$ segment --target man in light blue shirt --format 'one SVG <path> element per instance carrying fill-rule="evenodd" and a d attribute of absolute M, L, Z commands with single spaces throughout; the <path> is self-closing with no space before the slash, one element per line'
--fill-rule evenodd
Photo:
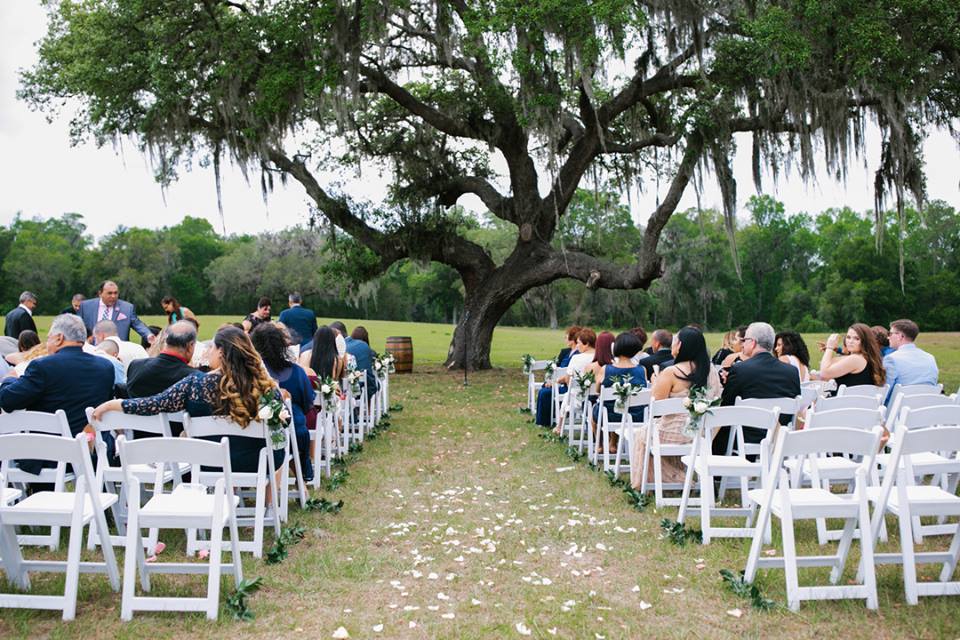
<path fill-rule="evenodd" d="M 890 326 L 889 338 L 890 346 L 896 350 L 883 359 L 887 383 L 890 387 L 886 401 L 888 405 L 896 385 L 910 385 L 919 384 L 938 385 L 938 369 L 934 356 L 918 348 L 914 343 L 919 333 L 918 325 L 910 319 L 900 319 L 892 322 Z"/>

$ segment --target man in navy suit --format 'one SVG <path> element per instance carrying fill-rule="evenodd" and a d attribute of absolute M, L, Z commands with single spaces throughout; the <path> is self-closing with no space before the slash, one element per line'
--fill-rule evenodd
<path fill-rule="evenodd" d="M 288 297 L 289 308 L 281 312 L 278 320 L 290 330 L 294 341 L 299 343 L 302 349 L 312 343 L 313 337 L 317 330 L 317 322 L 315 312 L 302 306 L 302 298 L 299 293 L 293 292 Z"/>
<path fill-rule="evenodd" d="M 32 317 L 32 314 L 37 305 L 37 299 L 35 295 L 28 291 L 24 291 L 19 298 L 19 306 L 8 313 L 5 320 L 5 335 L 12 338 L 17 339 L 22 331 L 26 330 L 37 331 L 36 325 Z"/>
<path fill-rule="evenodd" d="M 800 378 L 797 370 L 794 366 L 779 361 L 772 353 L 776 335 L 773 328 L 767 323 L 757 322 L 749 325 L 743 340 L 742 355 L 746 359 L 734 365 L 730 370 L 722 393 L 721 406 L 734 406 L 738 396 L 744 399 L 757 398 L 795 398 L 801 394 Z M 713 441 L 714 455 L 721 455 L 725 453 L 728 440 L 729 427 L 723 427 Z M 763 430 L 744 427 L 744 439 L 749 443 L 758 443 L 768 434 Z M 781 413 L 780 420 L 781 424 L 787 424 L 793 416 Z"/>
<path fill-rule="evenodd" d="M 113 397 L 114 367 L 108 360 L 83 352 L 82 347 L 86 338 L 86 330 L 81 319 L 75 315 L 65 314 L 56 317 L 48 333 L 46 344 L 49 355 L 32 360 L 21 377 L 7 376 L 0 385 L 0 409 L 10 412 L 23 409 L 52 413 L 59 409 L 64 409 L 73 435 L 80 433 L 87 424 L 85 407 L 95 407 Z M 21 469 L 34 473 L 45 465 L 35 460 L 21 460 L 18 464 Z"/>
<path fill-rule="evenodd" d="M 117 336 L 123 341 L 129 341 L 129 334 L 131 327 L 151 344 L 155 341 L 155 337 L 148 327 L 137 316 L 134 305 L 126 301 L 120 300 L 118 286 L 110 280 L 101 283 L 97 297 L 81 302 L 79 313 L 88 332 L 92 334 L 94 326 L 101 320 L 110 320 L 117 325 Z"/>

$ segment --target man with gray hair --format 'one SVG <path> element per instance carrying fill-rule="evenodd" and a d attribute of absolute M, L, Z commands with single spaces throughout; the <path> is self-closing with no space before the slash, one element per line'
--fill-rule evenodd
<path fill-rule="evenodd" d="M 37 332 L 37 328 L 32 316 L 32 314 L 37 305 L 37 297 L 31 291 L 24 291 L 19 298 L 19 305 L 7 314 L 5 320 L 5 335 L 12 338 L 17 339 L 22 331 L 27 330 Z"/>
<path fill-rule="evenodd" d="M 21 377 L 7 376 L 0 385 L 0 409 L 8 412 L 23 409 L 51 413 L 64 409 L 73 436 L 80 433 L 87 424 L 85 407 L 95 407 L 113 397 L 114 368 L 106 359 L 85 353 L 82 348 L 86 338 L 86 329 L 83 322 L 77 315 L 64 314 L 56 317 L 47 335 L 46 346 L 49 355 L 33 360 Z M 20 468 L 35 473 L 44 466 L 40 461 L 22 460 L 17 462 Z"/>
<path fill-rule="evenodd" d="M 746 331 L 741 352 L 742 361 L 733 365 L 728 375 L 723 391 L 721 401 L 721 406 L 733 406 L 738 398 L 794 398 L 800 395 L 800 379 L 796 368 L 789 364 L 781 362 L 772 354 L 776 333 L 771 325 L 761 322 L 756 322 L 749 325 Z M 713 442 L 714 454 L 721 455 L 726 453 L 728 428 L 720 430 Z M 759 443 L 766 435 L 766 431 L 744 427 L 744 439 L 749 443 Z M 780 419 L 781 424 L 787 424 L 793 416 L 789 414 L 781 414 Z"/>

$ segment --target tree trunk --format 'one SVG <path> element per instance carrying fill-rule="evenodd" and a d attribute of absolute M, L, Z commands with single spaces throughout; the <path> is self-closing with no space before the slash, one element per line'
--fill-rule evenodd
<path fill-rule="evenodd" d="M 520 299 L 522 294 L 505 291 L 489 281 L 484 283 L 475 292 L 466 294 L 463 313 L 454 331 L 448 351 L 448 357 L 445 364 L 450 369 L 459 369 L 478 370 L 491 368 L 490 353 L 493 332 L 499 321 L 513 303 Z"/>

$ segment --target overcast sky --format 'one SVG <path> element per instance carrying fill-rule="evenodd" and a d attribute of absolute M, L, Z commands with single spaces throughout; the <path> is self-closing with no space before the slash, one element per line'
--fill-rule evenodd
<path fill-rule="evenodd" d="M 46 13 L 37 0 L 0 0 L 0 224 L 7 225 L 19 210 L 28 216 L 51 217 L 70 211 L 82 213 L 90 232 L 99 238 L 120 225 L 151 227 L 174 225 L 187 215 L 205 218 L 221 231 L 212 169 L 194 168 L 192 172 L 181 172 L 181 179 L 163 194 L 154 180 L 147 159 L 129 142 L 116 149 L 111 146 L 97 149 L 93 143 L 71 148 L 68 136 L 68 113 L 51 123 L 15 98 L 19 71 L 36 63 L 35 42 L 45 34 Z M 247 185 L 238 169 L 223 167 L 223 202 L 226 230 L 231 233 L 257 232 L 266 229 L 277 229 L 306 222 L 307 200 L 302 188 L 292 179 L 285 188 L 279 184 L 266 206 L 262 200 L 257 176 L 252 185 Z M 861 211 L 873 207 L 872 178 L 879 152 L 879 135 L 874 131 L 869 141 L 865 168 L 862 161 L 851 166 L 847 184 L 836 183 L 821 171 L 819 184 L 804 185 L 798 176 L 782 177 L 774 196 L 785 202 L 788 212 L 805 211 L 816 212 L 829 207 L 848 205 Z M 952 137 L 939 131 L 930 137 L 925 146 L 929 197 L 942 199 L 960 208 L 960 154 Z M 753 193 L 748 139 L 743 141 L 735 162 L 740 207 Z M 380 198 L 383 183 L 368 175 L 346 187 L 356 198 Z M 656 205 L 656 193 L 648 192 L 630 203 L 636 219 L 641 223 Z M 719 192 L 708 179 L 701 205 L 720 208 Z M 693 189 L 688 187 L 680 209 L 696 205 Z M 773 187 L 769 177 L 764 184 L 769 193 Z"/>

